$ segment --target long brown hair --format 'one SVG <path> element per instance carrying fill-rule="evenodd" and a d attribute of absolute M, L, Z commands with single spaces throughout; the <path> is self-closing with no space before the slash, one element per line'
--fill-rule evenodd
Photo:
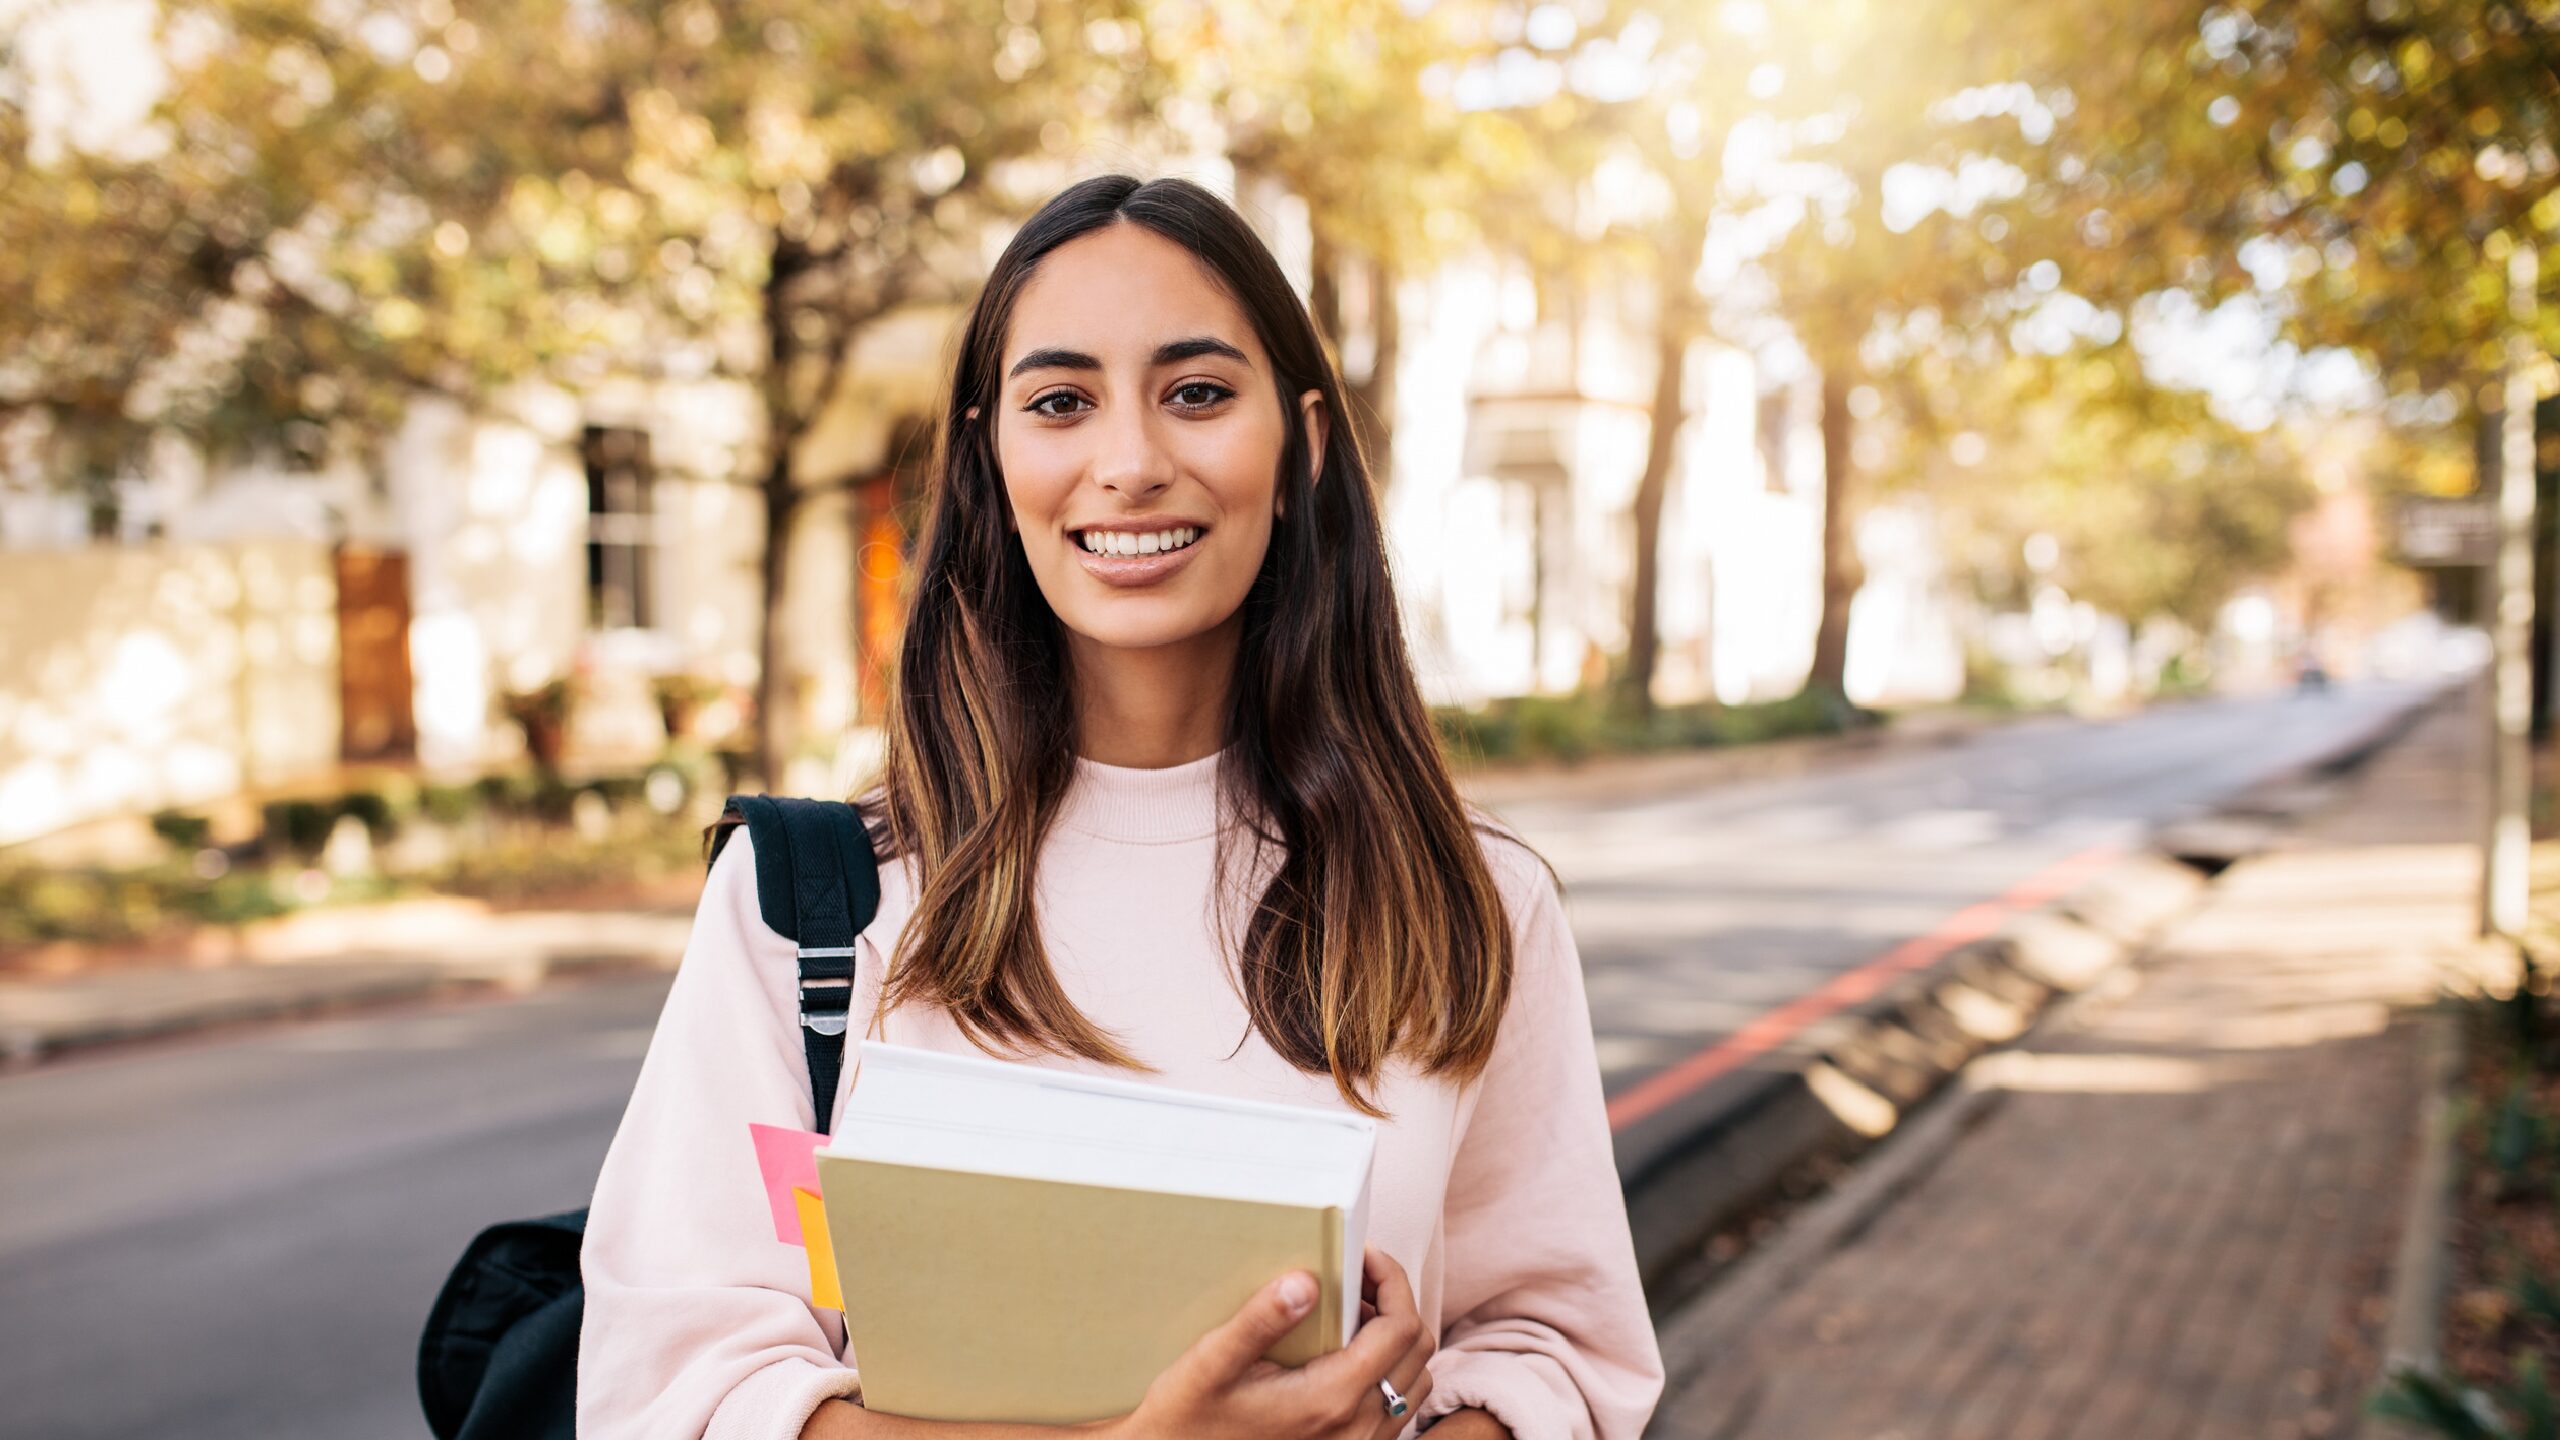
<path fill-rule="evenodd" d="M 920 895 L 897 945 L 881 1010 L 923 1000 L 945 1009 L 973 1042 L 1144 1068 L 1069 1001 L 1045 955 L 1034 910 L 1033 863 L 1075 771 L 1073 681 L 1062 632 L 1006 522 L 1007 502 L 991 436 L 1004 345 L 1015 303 L 1044 255 L 1112 223 L 1137 223 L 1191 250 L 1239 301 L 1271 360 L 1287 420 L 1278 478 L 1284 514 L 1247 596 L 1219 781 L 1222 800 L 1269 877 L 1243 927 L 1237 970 L 1251 1021 L 1276 1052 L 1307 1073 L 1330 1073 L 1348 1104 L 1381 1114 L 1363 1091 L 1390 1056 L 1406 1055 L 1428 1072 L 1474 1077 L 1489 1059 L 1514 969 L 1510 928 L 1471 816 L 1457 794 L 1415 682 L 1390 581 L 1376 500 L 1334 370 L 1308 314 L 1268 251 L 1232 207 L 1193 182 L 1108 175 L 1079 182 L 1050 200 L 1010 241 L 972 307 L 955 356 L 887 738 L 883 786 L 866 807 L 886 852 L 915 860 Z M 1320 481 L 1310 484 L 1306 438 L 1292 399 L 1313 386 L 1333 419 Z M 1232 858 L 1220 827 L 1220 889 Z"/>

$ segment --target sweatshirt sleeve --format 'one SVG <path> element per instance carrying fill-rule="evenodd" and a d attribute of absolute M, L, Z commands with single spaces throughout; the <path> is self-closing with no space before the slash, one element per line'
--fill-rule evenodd
<path fill-rule="evenodd" d="M 1516 965 L 1510 1000 L 1457 1150 L 1445 1202 L 1444 1327 L 1421 1423 L 1466 1407 L 1488 1411 L 1519 1440 L 1638 1440 L 1659 1397 L 1665 1373 L 1641 1285 L 1613 1152 L 1580 959 L 1553 882 L 1526 849 L 1498 840 L 1487 849 L 1512 919 Z"/>
<path fill-rule="evenodd" d="M 690 938 L 593 1196 L 582 1256 L 585 1300 L 578 1360 L 577 1433 L 585 1440 L 793 1440 L 824 1399 L 858 1395 L 858 1377 L 841 1356 L 842 1318 L 812 1307 L 804 1251 L 776 1239 L 748 1128 L 750 1122 L 813 1129 L 814 1120 L 796 1021 L 796 947 L 764 924 L 758 906 L 749 835 L 735 831 L 708 875 Z"/>

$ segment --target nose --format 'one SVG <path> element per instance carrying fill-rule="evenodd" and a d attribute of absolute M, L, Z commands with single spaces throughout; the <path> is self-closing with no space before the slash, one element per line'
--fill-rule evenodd
<path fill-rule="evenodd" d="M 1153 419 L 1144 406 L 1119 406 L 1105 411 L 1095 428 L 1098 447 L 1091 466 L 1094 482 L 1130 501 L 1144 501 L 1170 486 L 1176 471 L 1171 457 L 1157 439 Z"/>

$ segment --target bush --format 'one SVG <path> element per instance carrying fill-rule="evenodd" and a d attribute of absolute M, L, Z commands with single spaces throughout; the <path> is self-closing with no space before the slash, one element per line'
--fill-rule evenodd
<path fill-rule="evenodd" d="M 1600 704 L 1583 693 L 1564 697 L 1528 696 L 1512 701 L 1521 749 L 1529 753 L 1570 763 L 1581 760 L 1600 748 L 1605 719 Z"/>
<path fill-rule="evenodd" d="M 565 823 L 569 818 L 576 793 L 584 786 L 571 784 L 555 772 L 537 768 L 485 776 L 473 784 L 472 791 L 485 810 L 504 819 L 551 824 Z"/>
<path fill-rule="evenodd" d="M 150 827 L 172 850 L 183 856 L 192 855 L 208 846 L 212 824 L 208 818 L 173 810 L 162 810 L 149 817 Z"/>
<path fill-rule="evenodd" d="M 268 803 L 262 810 L 263 844 L 268 851 L 305 859 L 316 856 L 324 846 L 337 817 L 335 804 L 298 799 Z"/>
<path fill-rule="evenodd" d="M 428 818 L 442 825 L 458 825 L 480 810 L 483 803 L 475 787 L 470 785 L 432 784 L 421 788 L 419 795 L 419 810 Z"/>
<path fill-rule="evenodd" d="M 2551 1142 L 2551 1122 L 2536 1102 L 2531 1082 L 2519 1077 L 2490 1121 L 2484 1150 L 2501 1199 L 2517 1199 L 2534 1188 L 2534 1174 Z"/>
<path fill-rule="evenodd" d="M 1433 715 L 1445 753 L 1463 761 L 1499 760 L 1512 758 L 1520 753 L 1520 732 L 1514 715 L 1498 706 L 1478 710 L 1452 706 L 1435 708 Z"/>
<path fill-rule="evenodd" d="M 2454 1440 L 2560 1440 L 2560 1403 L 2556 1403 L 2537 1356 L 2526 1356 L 2519 1364 L 2515 1381 L 2499 1393 L 2464 1385 L 2420 1370 L 2397 1370 L 2367 1408 L 2377 1417 L 2405 1422 L 2424 1432 Z"/>
<path fill-rule="evenodd" d="M 343 796 L 334 808 L 338 816 L 354 816 L 362 822 L 373 840 L 378 842 L 389 839 L 396 828 L 396 818 L 391 800 L 379 790 L 356 790 Z"/>
<path fill-rule="evenodd" d="M 234 871 L 216 879 L 204 888 L 196 918 L 207 923 L 237 925 L 285 914 L 291 907 L 277 896 L 269 877 L 261 872 Z"/>
<path fill-rule="evenodd" d="M 1438 707 L 1432 714 L 1445 751 L 1458 761 L 1551 760 L 1569 763 L 1600 753 L 1635 753 L 1757 743 L 1800 735 L 1832 734 L 1883 723 L 1883 715 L 1823 694 L 1802 694 L 1781 700 L 1733 705 L 1702 704 L 1659 708 L 1642 719 L 1613 712 L 1601 693 L 1587 691 L 1565 696 L 1525 696 L 1494 701 L 1480 708 Z"/>
<path fill-rule="evenodd" d="M 398 777 L 339 796 L 274 801 L 262 808 L 263 835 L 255 853 L 209 878 L 194 867 L 211 834 L 208 820 L 173 810 L 151 816 L 152 828 L 171 845 L 171 857 L 142 868 L 115 870 L 0 864 L 0 948 L 57 941 L 112 942 L 152 939 L 191 924 L 239 925 L 319 904 L 345 904 L 409 893 L 424 884 L 495 898 L 531 897 L 553 890 L 665 879 L 692 871 L 700 862 L 700 830 L 648 805 L 648 781 L 657 776 L 660 799 L 679 811 L 692 783 L 679 768 L 659 763 L 648 771 L 602 776 L 574 785 L 536 770 L 489 776 L 468 785 L 416 785 Z M 342 819 L 354 815 L 380 840 L 414 814 L 453 825 L 493 811 L 510 821 L 432 872 L 330 876 L 325 892 L 303 891 L 298 882 Z M 580 837 L 567 830 L 583 793 L 602 800 L 613 818 L 609 834 Z"/>
<path fill-rule="evenodd" d="M 598 777 L 588 783 L 587 788 L 593 791 L 610 806 L 618 810 L 629 807 L 641 800 L 644 790 L 644 774 L 634 773 Z"/>
<path fill-rule="evenodd" d="M 184 923 L 236 924 L 281 913 L 288 907 L 273 895 L 267 872 L 233 871 L 208 883 L 182 867 L 163 865 L 128 871 L 10 869 L 0 872 L 0 946 L 32 945 L 57 940 L 116 942 L 146 938 Z"/>

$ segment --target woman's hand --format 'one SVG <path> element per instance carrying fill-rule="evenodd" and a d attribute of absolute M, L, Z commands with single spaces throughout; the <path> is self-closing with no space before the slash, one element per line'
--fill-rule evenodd
<path fill-rule="evenodd" d="M 1151 1384 L 1137 1411 L 1096 1428 L 1114 1440 L 1392 1440 L 1409 1425 L 1431 1390 L 1427 1361 L 1437 1342 L 1422 1322 L 1404 1270 L 1383 1251 L 1371 1246 L 1364 1256 L 1364 1320 L 1349 1345 L 1291 1370 L 1262 1357 L 1305 1316 L 1317 1298 L 1317 1283 L 1306 1271 L 1290 1271 L 1263 1288 L 1234 1317 L 1196 1342 Z M 1384 1379 L 1407 1399 L 1407 1414 L 1391 1417 L 1378 1382 Z"/>

